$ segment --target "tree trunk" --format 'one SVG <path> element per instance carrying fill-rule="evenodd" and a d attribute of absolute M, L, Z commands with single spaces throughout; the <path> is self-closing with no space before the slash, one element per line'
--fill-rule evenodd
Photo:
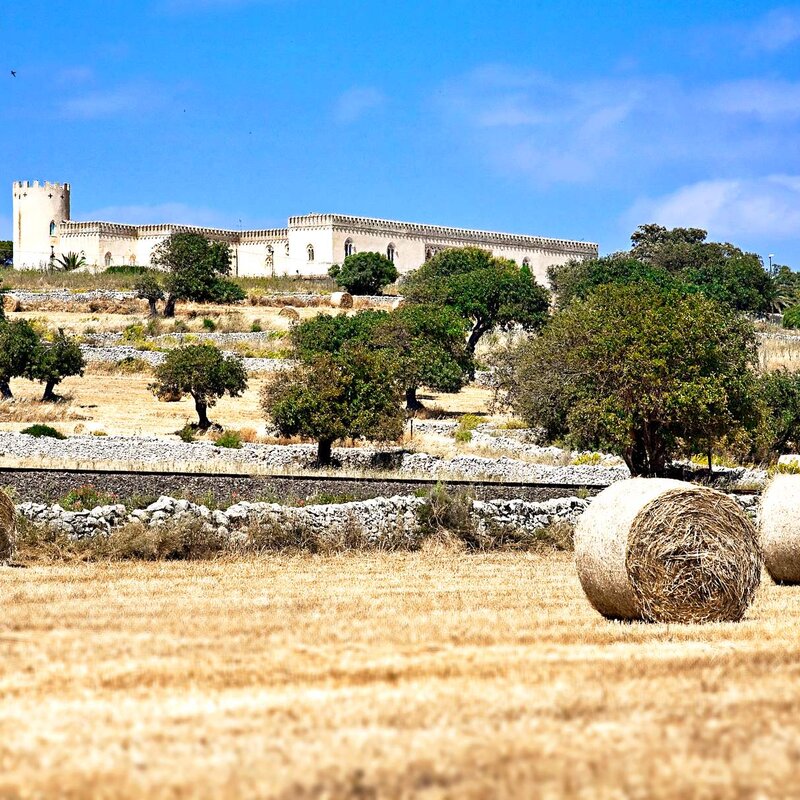
<path fill-rule="evenodd" d="M 149 314 L 152 319 L 158 316 L 157 303 L 156 299 L 148 298 L 149 310 Z"/>
<path fill-rule="evenodd" d="M 318 449 L 317 464 L 321 467 L 326 467 L 330 465 L 332 461 L 332 449 L 333 441 L 328 439 L 320 439 L 318 443 Z"/>
<path fill-rule="evenodd" d="M 175 307 L 177 298 L 171 294 L 169 294 L 166 299 L 165 303 L 164 312 L 164 318 L 173 318 L 175 315 Z"/>
<path fill-rule="evenodd" d="M 477 344 L 482 335 L 489 329 L 483 321 L 477 321 L 469 336 L 465 347 L 466 351 L 470 356 L 474 355 Z"/>
<path fill-rule="evenodd" d="M 207 415 L 207 404 L 203 401 L 195 398 L 195 408 L 199 419 L 198 428 L 203 431 L 207 430 L 212 426 Z"/>
<path fill-rule="evenodd" d="M 4 380 L 0 380 L 0 396 L 4 399 L 13 399 L 13 395 L 10 386 L 9 380 L 2 379 Z"/>
<path fill-rule="evenodd" d="M 58 400 L 57 396 L 54 392 L 54 388 L 57 382 L 50 380 L 48 380 L 45 385 L 45 387 L 42 399 L 43 402 L 54 402 Z"/>
<path fill-rule="evenodd" d="M 406 388 L 406 406 L 407 410 L 414 411 L 421 409 L 425 406 L 417 399 L 417 387 Z"/>

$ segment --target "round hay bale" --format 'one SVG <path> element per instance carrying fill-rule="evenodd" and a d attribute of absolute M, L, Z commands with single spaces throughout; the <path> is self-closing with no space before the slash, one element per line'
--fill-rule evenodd
<path fill-rule="evenodd" d="M 16 511 L 13 503 L 6 493 L 0 490 L 0 561 L 9 559 L 12 554 Z"/>
<path fill-rule="evenodd" d="M 800 583 L 800 475 L 787 474 L 775 476 L 762 496 L 760 517 L 761 539 L 767 571 L 777 583 Z"/>
<path fill-rule="evenodd" d="M 349 309 L 353 308 L 354 302 L 352 295 L 347 292 L 335 292 L 330 295 L 331 306 L 338 308 L 344 308 Z"/>
<path fill-rule="evenodd" d="M 762 556 L 757 531 L 736 502 L 720 492 L 673 480 L 640 478 L 616 483 L 599 494 L 582 516 L 575 531 L 576 566 L 583 589 L 592 605 L 604 616 L 617 619 L 639 619 L 654 622 L 691 623 L 741 620 L 760 582 Z"/>
<path fill-rule="evenodd" d="M 299 321 L 300 317 L 299 313 L 296 309 L 289 306 L 284 306 L 279 313 L 279 316 L 295 321 Z"/>

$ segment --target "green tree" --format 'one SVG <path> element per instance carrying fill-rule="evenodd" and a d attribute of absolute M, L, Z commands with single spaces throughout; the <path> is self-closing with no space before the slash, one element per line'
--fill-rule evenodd
<path fill-rule="evenodd" d="M 754 364 L 756 360 L 755 334 L 751 324 L 727 307 L 700 295 L 643 284 L 601 286 L 585 300 L 578 300 L 556 314 L 540 336 L 505 354 L 498 371 L 502 394 L 519 416 L 531 425 L 544 427 L 551 439 L 564 438 L 575 446 L 607 449 L 622 456 L 634 476 L 661 476 L 682 442 L 708 450 L 717 438 L 745 429 L 754 414 Z"/>
<path fill-rule="evenodd" d="M 137 298 L 147 300 L 149 308 L 149 315 L 156 318 L 158 315 L 157 303 L 165 298 L 164 291 L 161 283 L 157 276 L 153 273 L 148 271 L 137 280 L 133 287 Z"/>
<path fill-rule="evenodd" d="M 73 271 L 86 265 L 86 260 L 83 254 L 73 252 L 69 252 L 65 254 L 62 253 L 55 261 L 56 268 L 65 271 Z"/>
<path fill-rule="evenodd" d="M 33 361 L 28 371 L 28 377 L 41 382 L 45 384 L 42 400 L 46 402 L 56 402 L 59 398 L 53 390 L 65 377 L 77 375 L 83 376 L 85 365 L 84 359 L 79 345 L 76 339 L 66 336 L 63 331 L 59 330 L 52 340 L 40 339 Z"/>
<path fill-rule="evenodd" d="M 13 241 L 3 240 L 0 243 L 0 268 L 12 267 L 13 263 Z"/>
<path fill-rule="evenodd" d="M 262 407 L 266 415 L 283 435 L 308 437 L 318 442 L 317 462 L 321 467 L 332 463 L 332 446 L 336 440 L 348 437 L 382 441 L 397 439 L 402 433 L 405 422 L 401 402 L 403 388 L 391 355 L 385 351 L 376 351 L 358 343 L 351 343 L 335 354 L 325 353 L 276 376 L 264 386 L 261 397 Z"/>
<path fill-rule="evenodd" d="M 625 284 L 646 282 L 666 288 L 677 288 L 681 282 L 663 268 L 645 263 L 625 253 L 618 253 L 595 259 L 573 259 L 563 265 L 551 266 L 548 270 L 548 278 L 559 308 L 564 308 L 576 299 L 584 299 L 599 286 L 613 283 L 618 284 Z"/>
<path fill-rule="evenodd" d="M 460 391 L 467 381 L 474 368 L 473 360 L 465 346 L 466 322 L 450 308 L 420 304 L 404 306 L 391 312 L 376 326 L 373 336 L 374 345 L 394 351 L 398 366 L 399 376 L 405 390 L 407 409 L 414 410 L 423 407 L 416 396 L 421 385 L 437 391 L 452 393 Z"/>
<path fill-rule="evenodd" d="M 293 346 L 298 358 L 308 363 L 323 353 L 335 355 L 349 344 L 358 343 L 370 348 L 388 351 L 396 363 L 398 374 L 405 388 L 408 409 L 417 409 L 422 407 L 417 398 L 417 389 L 422 385 L 443 392 L 458 392 L 468 378 L 474 362 L 466 352 L 464 338 L 466 327 L 465 321 L 449 308 L 426 305 L 409 305 L 391 312 L 377 311 L 362 311 L 352 315 L 333 316 L 321 314 L 294 327 L 291 334 Z"/>
<path fill-rule="evenodd" d="M 307 362 L 324 353 L 336 354 L 349 342 L 357 341 L 366 342 L 372 340 L 375 330 L 388 316 L 386 311 L 365 310 L 351 315 L 341 314 L 335 315 L 319 314 L 294 326 L 291 330 L 290 337 L 295 354 L 300 359 Z"/>
<path fill-rule="evenodd" d="M 15 320 L 11 322 L 0 321 L 0 394 L 5 400 L 13 397 L 9 383 L 12 378 L 29 376 L 40 345 L 40 336 L 28 320 Z"/>
<path fill-rule="evenodd" d="M 335 265 L 329 270 L 329 274 L 339 286 L 352 294 L 359 295 L 378 295 L 382 293 L 383 288 L 397 280 L 398 272 L 394 264 L 385 256 L 376 252 L 361 252 L 347 256 L 341 266 Z"/>
<path fill-rule="evenodd" d="M 172 234 L 154 248 L 151 260 L 153 266 L 165 272 L 163 281 L 167 296 L 164 311 L 164 317 L 174 317 L 176 302 L 188 300 L 199 302 L 232 302 L 246 297 L 239 286 L 225 278 L 231 273 L 231 253 L 228 243 L 210 241 L 198 233 L 184 232 Z"/>
<path fill-rule="evenodd" d="M 796 452 L 800 446 L 800 373 L 792 373 L 783 369 L 777 371 L 766 373 L 759 377 L 758 386 L 761 414 L 760 424 L 756 432 L 757 447 L 760 451 L 759 455 L 765 458 L 775 458 L 787 452 Z"/>
<path fill-rule="evenodd" d="M 167 352 L 164 362 L 155 369 L 155 379 L 149 388 L 158 398 L 175 402 L 187 394 L 193 398 L 198 418 L 197 428 L 207 431 L 212 425 L 208 417 L 208 409 L 214 406 L 219 398 L 227 394 L 232 397 L 240 397 L 247 388 L 248 378 L 242 359 L 235 356 L 226 356 L 211 342 L 180 347 Z"/>
<path fill-rule="evenodd" d="M 549 297 L 546 290 L 538 285 L 527 267 L 520 268 L 512 261 L 493 257 L 488 251 L 472 247 L 445 249 L 406 277 L 402 286 L 403 294 L 409 302 L 448 306 L 471 324 L 466 344 L 467 353 L 472 357 L 478 342 L 483 335 L 497 327 L 505 329 L 518 325 L 527 330 L 536 330 L 544 324 L 548 316 Z"/>

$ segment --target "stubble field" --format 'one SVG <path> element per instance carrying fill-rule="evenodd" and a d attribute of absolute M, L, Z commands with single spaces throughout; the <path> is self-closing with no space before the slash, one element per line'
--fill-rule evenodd
<path fill-rule="evenodd" d="M 624 625 L 604 621 L 585 603 L 569 556 L 526 553 L 469 554 L 442 546 L 416 553 L 265 557 L 246 561 L 54 565 L 0 569 L 0 792 L 2 797 L 519 797 L 786 797 L 800 794 L 794 781 L 800 749 L 800 589 L 765 585 L 743 624 L 699 627 Z"/>

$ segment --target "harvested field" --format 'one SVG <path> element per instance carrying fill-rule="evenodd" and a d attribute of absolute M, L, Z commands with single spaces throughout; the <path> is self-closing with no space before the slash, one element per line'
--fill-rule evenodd
<path fill-rule="evenodd" d="M 800 590 L 765 583 L 743 623 L 699 627 L 609 624 L 586 603 L 569 557 L 526 554 L 467 555 L 455 550 L 433 548 L 416 554 L 273 557 L 246 561 L 41 566 L 0 571 L 2 671 L 0 675 L 0 796 L 121 797 L 592 797 L 794 797 L 800 710 Z"/>

